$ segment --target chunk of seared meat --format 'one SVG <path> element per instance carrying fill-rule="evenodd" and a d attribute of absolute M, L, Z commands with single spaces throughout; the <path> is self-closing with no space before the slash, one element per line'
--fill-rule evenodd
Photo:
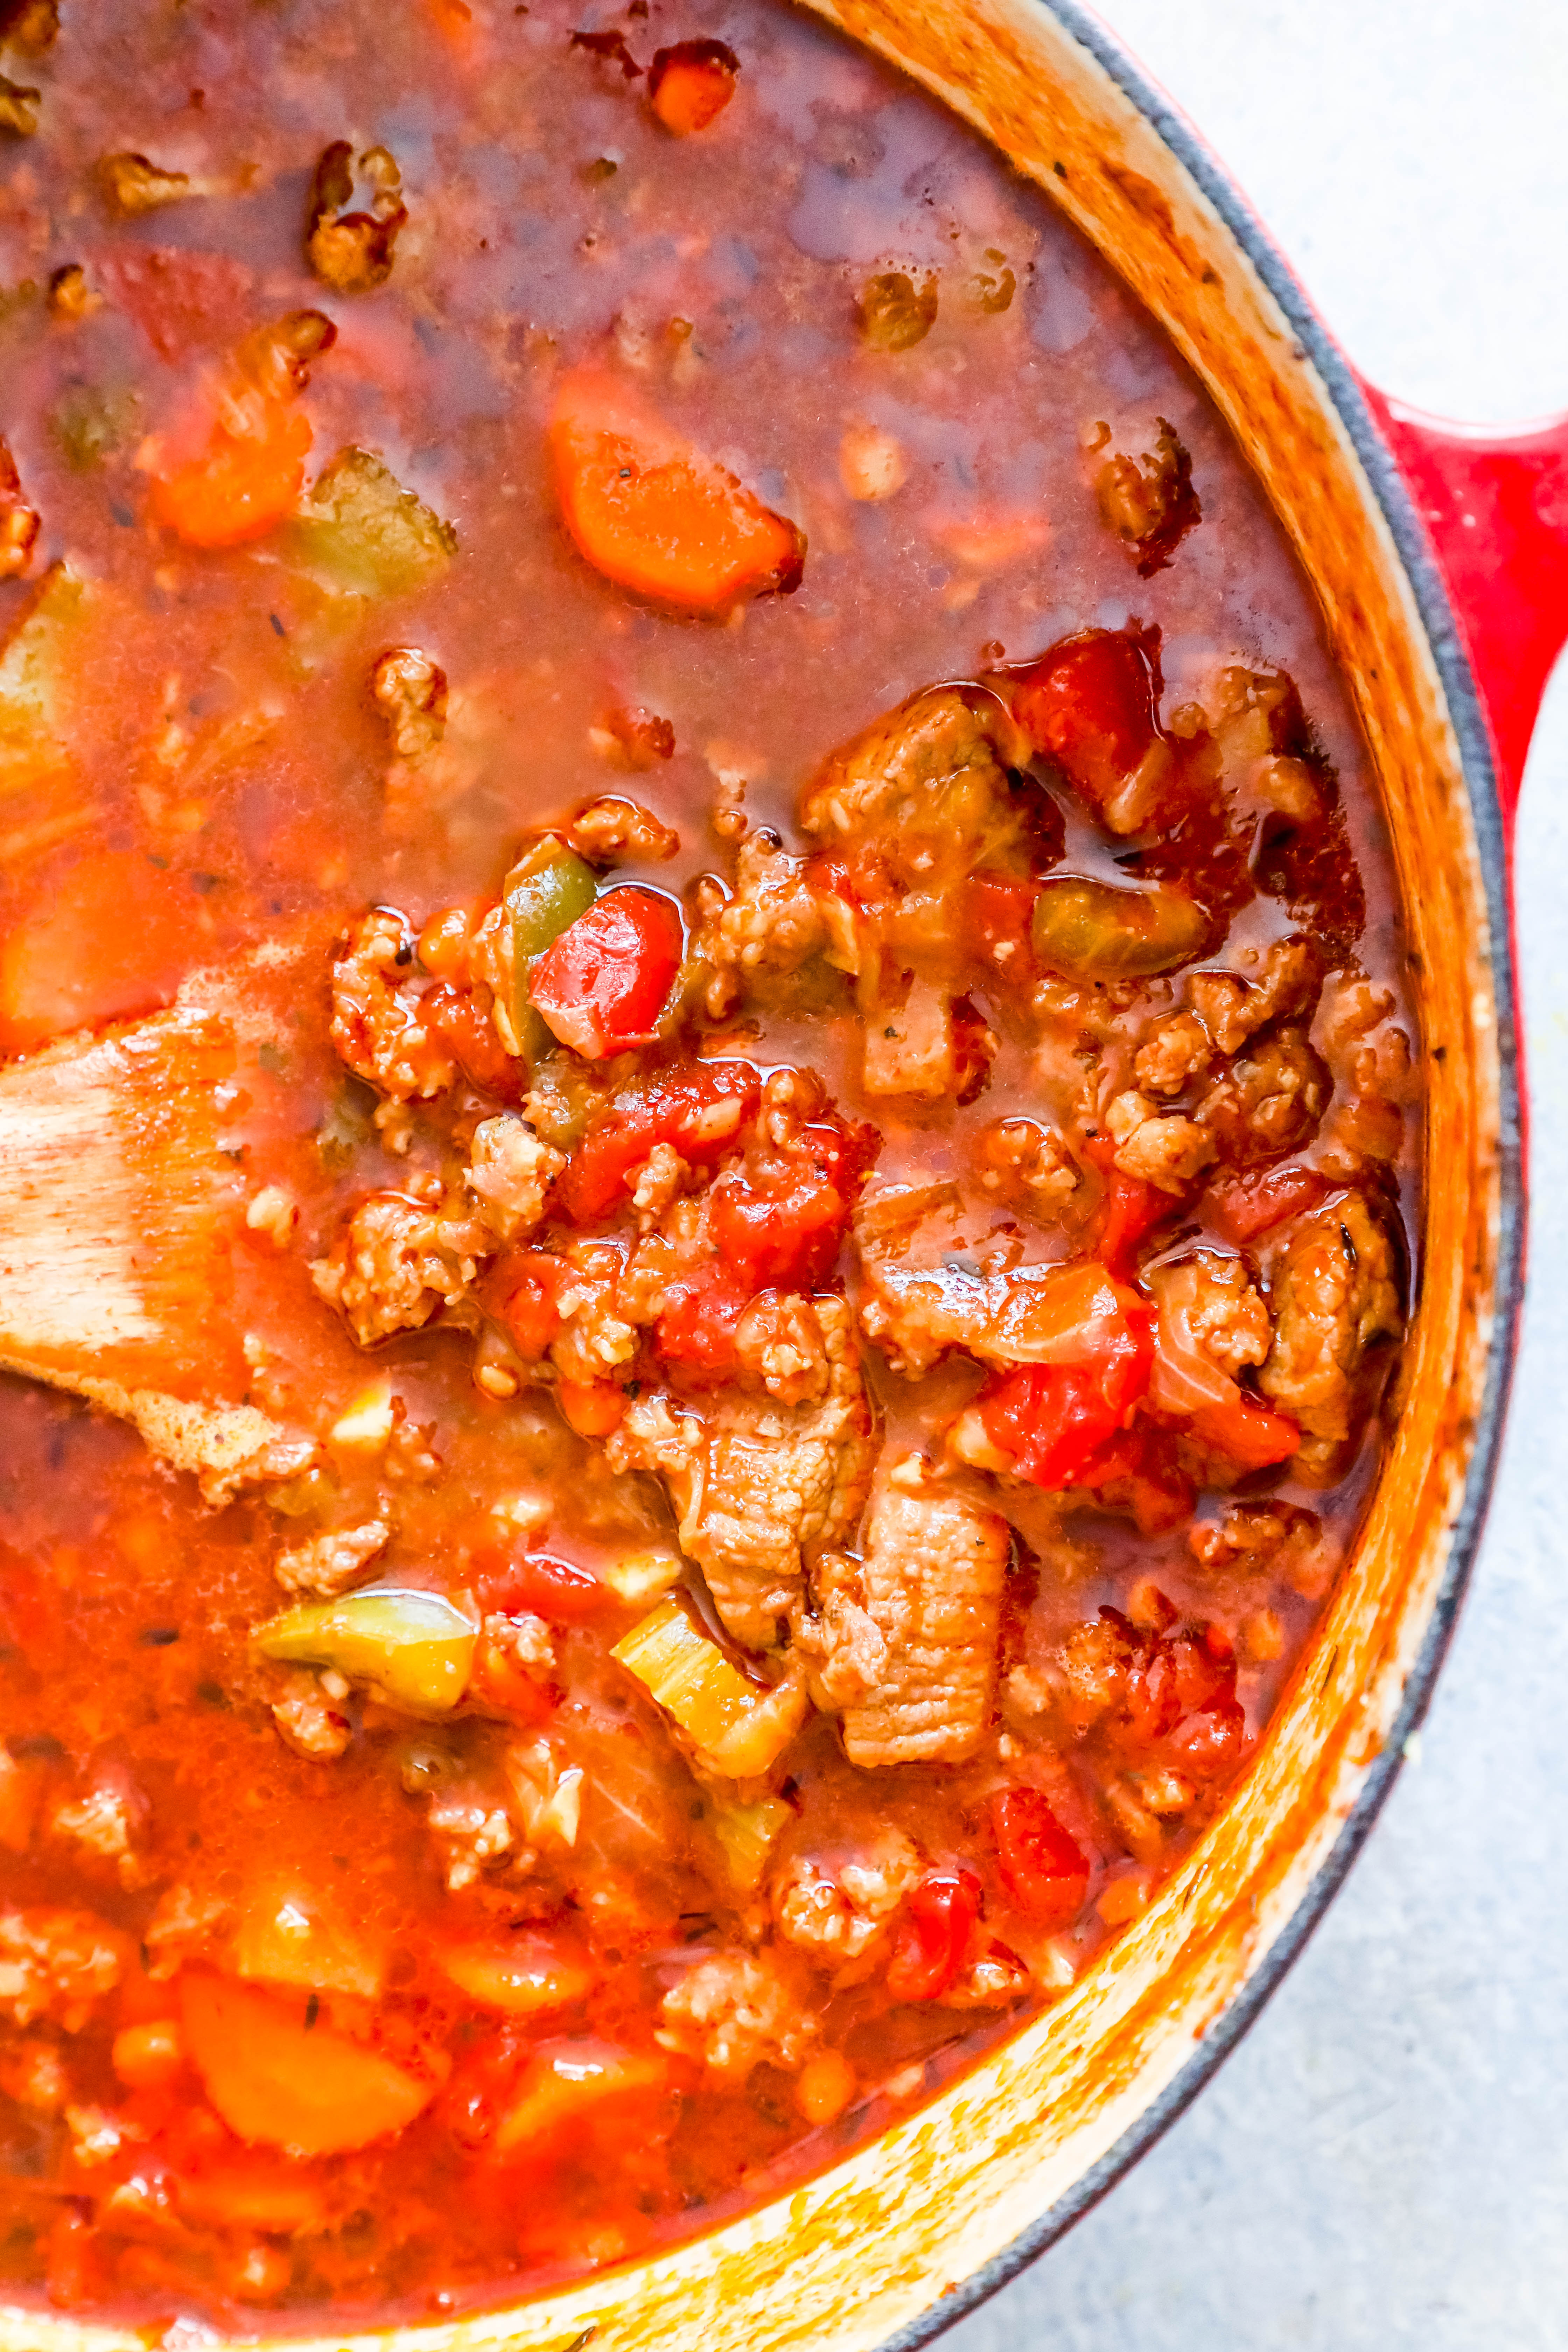
<path fill-rule="evenodd" d="M 1304 1434 L 1294 1474 L 1310 1485 L 1328 1486 L 1342 1474 L 1373 1403 L 1386 1351 L 1403 1332 L 1400 1274 L 1393 1242 L 1383 1218 L 1362 1192 L 1346 1191 L 1290 1227 L 1273 1265 L 1271 1286 L 1273 1344 L 1258 1379 L 1271 1402 L 1298 1423 Z"/>
<path fill-rule="evenodd" d="M 866 1529 L 863 1559 L 831 1561 L 826 1591 L 818 1590 L 821 1625 L 832 1628 L 832 1602 L 848 1599 L 881 1637 L 882 1655 L 870 1654 L 875 1678 L 858 1698 L 844 1706 L 841 1719 L 846 1753 L 856 1766 L 874 1767 L 917 1761 L 962 1762 L 975 1755 L 989 1722 L 996 1680 L 999 1612 L 1009 1549 L 1007 1528 L 1000 1516 L 940 1486 L 909 1489 L 889 1479 L 879 1490 Z M 800 1639 L 805 1647 L 811 1630 L 803 1625 Z"/>
<path fill-rule="evenodd" d="M 836 1297 L 812 1301 L 826 1370 L 826 1392 L 798 1405 L 734 1389 L 722 1391 L 701 1412 L 672 1411 L 666 1399 L 638 1399 L 629 1408 L 609 1447 L 613 1467 L 653 1469 L 662 1476 L 678 1518 L 680 1547 L 702 1570 L 723 1622 L 733 1638 L 752 1649 L 769 1648 L 803 1596 L 806 1566 L 825 1549 L 847 1541 L 864 1507 L 873 1456 L 871 1417 L 847 1306 Z"/>

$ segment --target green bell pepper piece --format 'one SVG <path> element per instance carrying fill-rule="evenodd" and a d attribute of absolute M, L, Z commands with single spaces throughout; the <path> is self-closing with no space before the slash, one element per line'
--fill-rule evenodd
<path fill-rule="evenodd" d="M 1151 975 L 1174 969 L 1201 951 L 1209 933 L 1209 919 L 1204 909 L 1179 890 L 1163 885 L 1121 887 L 1082 877 L 1047 879 L 1041 887 L 1033 914 L 1032 933 L 1036 953 L 1049 969 L 1071 976 L 1106 979 Z"/>

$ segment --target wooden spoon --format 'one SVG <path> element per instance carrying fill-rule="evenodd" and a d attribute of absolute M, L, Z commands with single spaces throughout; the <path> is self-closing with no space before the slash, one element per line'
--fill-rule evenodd
<path fill-rule="evenodd" d="M 245 1210 L 245 1180 L 218 1140 L 238 1055 L 231 1016 L 182 1003 L 166 1012 L 90 1041 L 67 1040 L 0 1073 L 0 1367 L 72 1391 L 135 1424 L 149 1445 L 174 1467 L 194 1472 L 209 1501 L 226 1502 L 243 1483 L 293 1475 L 315 1452 L 313 1442 L 287 1431 L 243 1400 L 248 1375 L 228 1316 L 230 1250 Z"/>

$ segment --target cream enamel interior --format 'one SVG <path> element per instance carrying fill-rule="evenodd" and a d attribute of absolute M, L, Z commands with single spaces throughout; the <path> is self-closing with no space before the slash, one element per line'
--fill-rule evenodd
<path fill-rule="evenodd" d="M 1388 803 L 1422 998 L 1428 1093 L 1423 1288 L 1405 1361 L 1397 1431 L 1353 1560 L 1250 1774 L 1224 1819 L 1140 1922 L 1061 2001 L 928 2107 L 813 2183 L 677 2252 L 504 2313 L 458 2323 L 322 2341 L 435 2352 L 501 2345 L 524 2352 L 650 2352 L 657 2346 L 745 2352 L 817 2345 L 868 2352 L 998 2253 L 1076 2185 L 1161 2095 L 1270 1949 L 1323 1863 L 1393 1723 L 1444 1581 L 1492 1343 L 1502 1203 L 1499 1048 L 1481 866 L 1453 728 L 1408 582 L 1376 501 L 1325 388 L 1255 269 L 1184 169 L 1086 47 L 1031 0 L 815 0 L 822 14 L 918 78 L 1041 182 L 1133 287 L 1197 371 L 1254 464 L 1320 594 Z M 0 2352 L 146 2352 L 142 2336 L 19 2312 L 0 2318 Z"/>

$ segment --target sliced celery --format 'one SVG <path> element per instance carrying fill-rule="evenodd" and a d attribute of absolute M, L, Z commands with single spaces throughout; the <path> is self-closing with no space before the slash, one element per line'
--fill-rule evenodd
<path fill-rule="evenodd" d="M 780 1798 L 766 1797 L 749 1804 L 718 1804 L 714 1810 L 713 1827 L 737 1892 L 752 1893 L 759 1887 L 772 1847 L 791 1817 L 790 1807 Z"/>
<path fill-rule="evenodd" d="M 675 1598 L 667 1598 L 624 1637 L 612 1653 L 645 1686 L 712 1767 L 734 1779 L 746 1779 L 767 1769 L 799 1729 L 809 1708 L 804 1688 L 792 1681 L 769 1689 L 752 1684 L 695 1624 Z"/>

